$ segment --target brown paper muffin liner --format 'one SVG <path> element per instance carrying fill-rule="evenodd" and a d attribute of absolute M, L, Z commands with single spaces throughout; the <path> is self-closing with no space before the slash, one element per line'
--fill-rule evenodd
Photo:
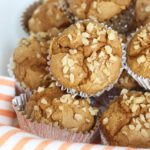
<path fill-rule="evenodd" d="M 127 62 L 126 60 L 125 69 L 127 70 L 128 74 L 132 76 L 138 83 L 140 86 L 147 90 L 150 90 L 150 79 L 149 78 L 145 78 L 141 76 L 138 75 L 131 70 L 127 63 Z M 142 27 L 138 28 L 137 28 L 135 32 L 130 34 L 130 36 L 128 36 L 127 41 L 128 41 L 127 44 L 128 42 L 127 46 L 131 40 L 136 33 L 137 31 L 138 33 L 138 30 Z M 126 54 L 125 54 L 127 58 L 127 54 L 125 51 Z"/>
<path fill-rule="evenodd" d="M 117 79 L 112 83 L 106 87 L 102 90 L 98 92 L 95 94 L 87 95 L 89 94 L 82 92 L 84 91 L 79 91 L 79 92 L 74 89 L 68 88 L 67 88 L 57 81 L 57 79 L 52 75 L 50 67 L 50 56 L 47 57 L 47 63 L 49 67 L 49 71 L 51 76 L 52 81 L 54 82 L 56 86 L 60 88 L 61 90 L 66 92 L 66 93 L 78 95 L 81 97 L 85 98 L 90 97 L 98 97 L 102 95 L 105 91 L 110 91 L 118 81 L 122 73 L 124 68 L 125 68 L 126 58 L 126 44 L 122 43 L 122 65 L 120 71 L 120 72 Z M 77 22 L 82 22 L 86 20 L 81 20 Z M 120 39 L 122 39 L 121 37 L 120 35 Z M 85 19 L 88 20 L 90 19 Z M 102 22 L 101 24 L 103 24 Z M 107 28 L 107 25 L 106 26 Z"/>
<path fill-rule="evenodd" d="M 25 32 L 29 33 L 28 22 L 32 15 L 34 11 L 37 7 L 41 5 L 43 0 L 40 0 L 35 2 L 27 8 L 23 13 L 22 17 L 21 18 L 21 24 Z"/>
<path fill-rule="evenodd" d="M 26 94 L 22 94 L 19 96 L 14 98 L 12 102 L 13 106 L 14 109 L 17 115 L 17 117 L 19 122 L 20 128 L 26 131 L 44 138 L 49 138 L 55 140 L 65 141 L 70 142 L 87 143 L 91 143 L 95 142 L 95 137 L 97 137 L 99 136 L 99 132 L 98 123 L 96 122 L 94 127 L 88 132 L 84 133 L 80 132 L 78 133 L 72 132 L 67 129 L 63 129 L 58 126 L 54 126 L 52 123 L 48 125 L 43 123 L 37 123 L 36 121 L 32 121 L 29 117 L 28 119 L 27 116 L 24 111 L 24 107 L 26 102 L 27 102 L 28 97 Z"/>

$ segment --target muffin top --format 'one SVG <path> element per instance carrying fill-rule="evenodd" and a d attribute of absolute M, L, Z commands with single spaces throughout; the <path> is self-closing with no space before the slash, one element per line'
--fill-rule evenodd
<path fill-rule="evenodd" d="M 49 52 L 51 57 L 51 61 L 50 66 L 52 75 L 54 76 L 57 81 L 67 88 L 72 88 L 79 92 L 79 90 L 89 95 L 94 94 L 102 90 L 117 79 L 120 72 L 121 64 L 122 51 L 120 39 L 115 31 L 101 24 L 91 21 L 87 20 L 85 21 L 79 22 L 75 24 L 64 30 L 60 35 L 56 37 L 51 41 L 50 48 Z"/>
<path fill-rule="evenodd" d="M 15 50 L 13 56 L 13 60 L 14 66 L 13 71 L 17 79 L 21 84 L 24 87 L 32 89 L 30 90 L 37 89 L 39 86 L 48 85 L 50 81 L 49 74 L 46 70 L 47 64 L 47 57 L 48 53 L 47 51 L 49 47 L 49 45 L 50 35 L 46 33 L 42 32 L 41 32 L 36 34 L 32 34 L 26 39 L 22 39 L 19 44 L 19 45 Z"/>
<path fill-rule="evenodd" d="M 120 88 L 124 89 L 122 88 L 129 89 L 134 89 L 139 87 L 138 83 L 127 73 L 128 72 L 124 70 L 119 79 L 116 85 L 116 87 Z"/>
<path fill-rule="evenodd" d="M 53 29 L 54 28 L 62 29 L 69 25 L 69 22 L 66 16 L 60 6 L 62 5 L 62 0 L 46 0 L 35 10 L 32 16 L 29 21 L 28 26 L 29 24 L 29 30 L 32 32 L 45 32 Z"/>
<path fill-rule="evenodd" d="M 58 88 L 54 87 L 52 87 L 45 89 L 41 90 L 41 87 L 38 93 L 38 91 L 31 96 L 25 107 L 25 111 L 27 115 L 27 116 L 35 121 L 48 124 L 51 123 L 62 128 L 66 128 L 69 130 L 76 132 L 85 132 L 90 130 L 94 126 L 95 122 L 94 116 L 98 114 L 98 109 L 95 108 L 90 106 L 90 100 L 88 99 L 79 99 L 75 98 L 75 95 L 65 94 L 62 93 Z"/>
<path fill-rule="evenodd" d="M 130 91 L 123 89 L 120 96 L 115 99 L 106 110 L 102 115 L 100 119 L 101 127 L 103 132 L 106 137 L 108 142 L 113 145 L 126 146 L 138 147 L 145 148 L 149 148 L 150 146 L 150 141 L 149 143 L 150 135 L 150 94 L 149 92 L 141 93 L 143 92 Z"/>
<path fill-rule="evenodd" d="M 141 28 L 133 37 L 130 42 L 128 46 L 127 53 L 127 61 L 128 65 L 131 69 L 132 71 L 138 75 L 146 78 L 150 78 L 150 46 L 150 24 L 145 25 L 147 26 Z"/>
<path fill-rule="evenodd" d="M 136 14 L 136 19 L 138 23 L 145 25 L 146 23 L 150 22 L 150 1 L 148 0 L 137 0 L 136 5 L 136 10 L 135 8 Z"/>
<path fill-rule="evenodd" d="M 96 19 L 101 22 L 102 22 L 111 18 L 120 13 L 128 7 L 131 1 L 132 0 L 124 0 L 126 1 L 118 0 L 67 0 L 69 7 L 70 12 L 75 15 L 78 19 L 85 19 L 89 18 Z"/>

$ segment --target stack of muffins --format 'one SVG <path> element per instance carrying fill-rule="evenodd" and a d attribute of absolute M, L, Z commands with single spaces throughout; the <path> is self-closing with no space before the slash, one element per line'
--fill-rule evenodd
<path fill-rule="evenodd" d="M 150 137 L 150 91 L 150 53 L 150 26 L 149 22 L 150 10 L 150 4 L 149 0 L 129 0 L 125 1 L 111 0 L 103 0 L 99 1 L 95 0 L 46 0 L 41 2 L 33 4 L 24 14 L 23 22 L 24 28 L 29 33 L 29 37 L 20 41 L 19 45 L 15 50 L 13 54 L 13 68 L 11 68 L 16 79 L 19 89 L 24 92 L 13 100 L 14 109 L 16 111 L 20 126 L 24 130 L 33 133 L 42 137 L 73 142 L 81 142 L 92 143 L 100 132 L 101 138 L 101 143 L 113 145 L 139 147 L 150 147 L 149 141 Z M 93 104 L 93 96 L 95 101 L 101 101 L 99 106 L 95 107 Z M 109 90 L 111 89 L 122 92 L 115 97 L 114 93 Z M 102 107 L 106 110 L 100 111 Z M 108 96 L 105 92 L 109 92 Z"/>

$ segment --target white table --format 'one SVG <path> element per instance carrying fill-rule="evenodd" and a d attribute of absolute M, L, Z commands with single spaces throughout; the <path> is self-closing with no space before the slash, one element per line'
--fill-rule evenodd
<path fill-rule="evenodd" d="M 0 75 L 8 75 L 7 70 L 7 65 L 9 61 L 9 57 L 11 56 L 13 50 L 14 50 L 18 43 L 20 38 L 24 37 L 28 36 L 27 35 L 23 30 L 20 23 L 21 17 L 22 14 L 27 7 L 35 1 L 36 0 L 0 0 Z"/>

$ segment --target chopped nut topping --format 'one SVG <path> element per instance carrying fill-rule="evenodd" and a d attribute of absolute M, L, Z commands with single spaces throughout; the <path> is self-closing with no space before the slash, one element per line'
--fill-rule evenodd
<path fill-rule="evenodd" d="M 46 113 L 48 119 L 52 114 L 53 111 L 52 108 L 48 107 L 47 109 L 46 107 Z"/>
<path fill-rule="evenodd" d="M 34 109 L 36 111 L 38 111 L 39 110 L 39 106 L 36 106 L 35 104 Z"/>
<path fill-rule="evenodd" d="M 104 118 L 103 121 L 103 125 L 104 125 L 108 124 L 109 120 L 108 118 Z"/>
<path fill-rule="evenodd" d="M 76 23 L 77 28 L 80 29 L 81 27 L 80 23 Z"/>
<path fill-rule="evenodd" d="M 39 87 L 37 91 L 38 92 L 40 93 L 44 91 L 46 89 L 43 87 Z"/>
<path fill-rule="evenodd" d="M 110 32 L 108 35 L 108 39 L 111 41 L 115 40 L 116 37 L 114 32 Z"/>
<path fill-rule="evenodd" d="M 144 136 L 146 138 L 150 137 L 149 136 L 148 132 L 144 129 L 141 129 L 141 133 L 143 137 Z"/>
<path fill-rule="evenodd" d="M 71 84 L 72 83 L 74 83 L 75 79 L 73 74 L 71 72 L 70 77 Z"/>
<path fill-rule="evenodd" d="M 124 89 L 121 91 L 121 95 L 127 94 L 128 92 L 128 90 L 126 89 Z"/>
<path fill-rule="evenodd" d="M 143 55 L 137 58 L 138 65 L 139 64 L 147 62 L 146 61 L 146 57 Z"/>
<path fill-rule="evenodd" d="M 129 129 L 131 130 L 135 130 L 135 126 L 133 125 L 129 125 Z"/>
<path fill-rule="evenodd" d="M 89 44 L 89 43 L 88 39 L 84 38 L 82 38 L 82 43 L 86 46 L 90 45 Z"/>
<path fill-rule="evenodd" d="M 90 32 L 92 32 L 94 28 L 94 24 L 90 23 L 88 23 L 87 27 L 87 31 Z"/>
<path fill-rule="evenodd" d="M 146 119 L 150 119 L 150 113 L 148 113 L 145 115 Z"/>
<path fill-rule="evenodd" d="M 48 103 L 46 99 L 44 98 L 41 99 L 41 104 L 47 105 Z"/>
<path fill-rule="evenodd" d="M 106 46 L 105 47 L 106 53 L 108 54 L 112 54 L 112 48 L 108 45 Z"/>
<path fill-rule="evenodd" d="M 79 105 L 79 101 L 77 100 L 72 103 L 75 105 Z"/>
<path fill-rule="evenodd" d="M 149 13 L 150 11 L 150 5 L 149 5 L 145 7 L 145 12 Z"/>
<path fill-rule="evenodd" d="M 70 34 L 68 34 L 68 37 L 70 41 L 74 40 L 72 39 L 72 35 Z"/>
<path fill-rule="evenodd" d="M 74 118 L 78 121 L 81 121 L 82 120 L 82 116 L 79 114 L 75 114 Z"/>
<path fill-rule="evenodd" d="M 94 116 L 97 115 L 98 111 L 99 110 L 95 108 L 95 109 L 91 107 L 89 107 L 89 111 L 93 117 Z"/>
<path fill-rule="evenodd" d="M 90 38 L 90 34 L 86 33 L 88 32 L 83 32 L 82 35 L 83 38 Z"/>

